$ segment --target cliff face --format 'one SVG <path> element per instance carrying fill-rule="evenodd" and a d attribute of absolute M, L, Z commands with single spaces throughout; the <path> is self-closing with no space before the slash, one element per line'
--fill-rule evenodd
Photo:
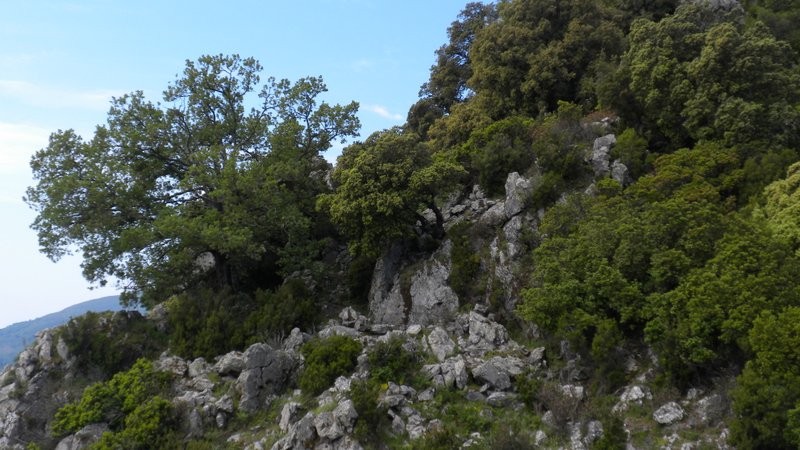
<path fill-rule="evenodd" d="M 170 374 L 169 402 L 174 412 L 173 430 L 183 442 L 202 442 L 210 448 L 286 449 L 433 448 L 618 448 L 695 448 L 701 446 L 727 448 L 726 418 L 731 414 L 727 391 L 731 378 L 720 378 L 682 393 L 663 388 L 655 381 L 656 358 L 645 348 L 628 352 L 625 370 L 627 385 L 610 393 L 596 387 L 604 381 L 587 377 L 581 357 L 565 342 L 550 342 L 540 337 L 535 326 L 522 324 L 514 317 L 521 281 L 517 275 L 529 264 L 541 211 L 533 211 L 525 202 L 538 181 L 535 172 L 526 177 L 516 173 L 508 174 L 503 198 L 490 199 L 476 186 L 469 194 L 451 198 L 443 209 L 448 236 L 434 252 L 412 251 L 395 246 L 378 260 L 372 278 L 368 312 L 347 307 L 314 334 L 295 328 L 289 336 L 216 357 L 213 361 L 183 359 L 165 352 L 153 362 L 156 369 Z M 77 399 L 92 377 L 82 372 L 55 329 L 40 333 L 34 344 L 0 375 L 0 448 L 22 449 L 32 442 L 43 448 L 74 449 L 90 447 L 109 429 L 108 423 L 91 423 L 67 436 L 53 437 L 53 415 L 58 408 Z M 305 371 L 320 369 L 303 348 L 309 341 L 322 342 L 338 335 L 360 345 L 353 369 L 343 371 L 316 395 L 296 389 Z M 625 184 L 625 167 L 607 157 L 615 136 L 599 137 L 587 157 L 597 177 L 612 177 Z M 407 367 L 396 367 L 391 358 L 409 358 Z M 163 321 L 163 309 L 151 314 L 150 321 Z"/>

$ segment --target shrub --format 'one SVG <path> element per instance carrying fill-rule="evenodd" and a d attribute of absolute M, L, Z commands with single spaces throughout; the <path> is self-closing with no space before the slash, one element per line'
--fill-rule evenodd
<path fill-rule="evenodd" d="M 267 340 L 275 335 L 286 335 L 295 327 L 306 329 L 310 328 L 316 321 L 319 310 L 312 294 L 303 281 L 298 279 L 290 279 L 274 291 L 256 291 L 255 296 L 255 302 L 259 309 L 249 316 L 244 327 L 249 330 L 249 339 L 251 343 Z"/>
<path fill-rule="evenodd" d="M 166 391 L 169 383 L 169 375 L 155 370 L 152 362 L 140 358 L 129 371 L 116 373 L 109 381 L 94 384 L 85 389 L 81 399 L 77 402 L 67 404 L 56 412 L 53 424 L 53 432 L 59 436 L 73 433 L 90 424 L 103 422 L 107 423 L 113 432 L 123 430 L 130 426 L 132 435 L 148 434 L 149 437 L 141 442 L 154 442 L 151 435 L 157 431 L 162 432 L 166 429 L 164 425 L 171 414 L 171 406 L 165 399 L 158 400 L 158 395 Z"/>
<path fill-rule="evenodd" d="M 59 332 L 59 337 L 63 339 L 71 355 L 75 355 L 78 368 L 84 371 L 92 369 L 98 370 L 107 375 L 128 369 L 138 358 L 155 356 L 164 348 L 165 336 L 157 330 L 153 322 L 145 319 L 140 313 L 132 311 L 112 312 L 101 313 L 90 312 L 71 319 Z"/>
<path fill-rule="evenodd" d="M 303 345 L 301 352 L 305 359 L 305 368 L 301 374 L 298 381 L 300 388 L 312 395 L 318 395 L 334 382 L 337 377 L 349 373 L 355 368 L 358 356 L 362 349 L 361 344 L 354 339 L 344 336 L 333 336 L 329 338 L 313 340 Z"/>
<path fill-rule="evenodd" d="M 385 441 L 386 431 L 390 424 L 386 408 L 379 405 L 377 400 L 381 390 L 377 382 L 369 381 L 361 381 L 352 383 L 350 393 L 350 397 L 358 414 L 358 418 L 354 432 L 355 436 L 361 444 L 378 447 L 379 444 Z"/>
<path fill-rule="evenodd" d="M 463 302 L 467 302 L 479 295 L 479 287 L 480 283 L 476 281 L 480 273 L 480 256 L 473 247 L 476 240 L 473 231 L 473 227 L 470 223 L 465 221 L 455 225 L 448 230 L 448 235 L 452 242 L 451 257 L 452 265 L 450 274 L 447 282 Z"/>
<path fill-rule="evenodd" d="M 531 149 L 532 141 L 531 131 L 533 120 L 517 116 L 497 121 L 484 128 L 472 133 L 466 145 L 472 157 L 472 166 L 477 170 L 479 182 L 489 195 L 497 195 L 503 193 L 506 177 L 509 172 L 523 172 L 528 169 L 534 160 L 534 154 Z"/>
<path fill-rule="evenodd" d="M 368 361 L 370 366 L 371 378 L 380 383 L 386 383 L 391 381 L 401 384 L 407 384 L 416 373 L 420 365 L 417 357 L 411 352 L 404 348 L 405 340 L 397 335 L 385 342 L 379 342 L 368 352 Z"/>

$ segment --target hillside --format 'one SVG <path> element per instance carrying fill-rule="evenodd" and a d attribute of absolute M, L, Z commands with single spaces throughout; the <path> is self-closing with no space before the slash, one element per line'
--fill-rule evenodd
<path fill-rule="evenodd" d="M 122 297 L 149 311 L 84 315 L 42 335 L 0 377 L 0 447 L 85 448 L 407 449 L 646 448 L 791 449 L 800 447 L 800 63 L 796 24 L 800 8 L 791 2 L 510 0 L 495 3 L 469 3 L 454 21 L 404 126 L 378 131 L 345 147 L 333 167 L 320 154 L 358 133 L 357 104 L 332 105 L 320 100 L 327 88 L 321 77 L 262 81 L 259 62 L 236 55 L 210 55 L 189 62 L 156 103 L 139 91 L 115 99 L 106 123 L 88 140 L 70 130 L 57 132 L 31 162 L 35 182 L 25 197 L 38 214 L 35 224 L 44 253 L 53 258 L 78 248 L 87 279 L 99 283 L 112 276 L 124 282 Z"/>
<path fill-rule="evenodd" d="M 108 311 L 117 311 L 121 309 L 118 296 L 108 296 L 79 303 L 59 311 L 32 320 L 16 323 L 0 329 L 0 367 L 12 362 L 17 355 L 28 345 L 34 342 L 36 334 L 42 330 L 59 326 L 65 324 L 70 318 L 79 316 L 91 311 L 97 312 Z"/>

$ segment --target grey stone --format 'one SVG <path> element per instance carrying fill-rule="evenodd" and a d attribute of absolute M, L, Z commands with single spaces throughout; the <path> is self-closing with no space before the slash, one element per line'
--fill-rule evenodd
<path fill-rule="evenodd" d="M 344 336 L 353 338 L 357 338 L 361 336 L 361 333 L 356 329 L 340 325 L 330 325 L 319 331 L 318 335 L 321 339 L 325 339 L 329 338 L 333 336 Z"/>
<path fill-rule="evenodd" d="M 685 414 L 683 408 L 675 402 L 668 402 L 657 409 L 653 414 L 653 419 L 658 423 L 664 425 L 668 425 L 676 422 L 682 420 Z"/>
<path fill-rule="evenodd" d="M 311 337 L 308 333 L 303 333 L 300 329 L 295 327 L 290 332 L 289 336 L 284 340 L 283 345 L 283 349 L 286 351 L 299 352 L 302 345 L 309 341 Z"/>
<path fill-rule="evenodd" d="M 423 371 L 427 376 L 435 385 L 442 386 L 449 388 L 454 386 L 461 390 L 466 386 L 468 379 L 468 374 L 466 368 L 466 363 L 462 355 L 458 355 L 438 364 L 432 364 L 423 366 Z"/>
<path fill-rule="evenodd" d="M 281 411 L 279 423 L 279 427 L 283 432 L 287 432 L 291 424 L 295 423 L 302 408 L 300 403 L 294 402 L 287 402 L 283 407 Z"/>
<path fill-rule="evenodd" d="M 441 362 L 445 360 L 455 352 L 455 344 L 446 331 L 437 325 L 426 338 L 426 340 L 431 351 L 437 359 L 437 360 Z"/>
<path fill-rule="evenodd" d="M 563 395 L 566 397 L 577 400 L 582 400 L 585 395 L 585 390 L 583 386 L 577 385 L 567 384 L 560 387 Z"/>
<path fill-rule="evenodd" d="M 510 218 L 520 213 L 523 209 L 527 200 L 531 193 L 533 187 L 531 182 L 520 175 L 516 171 L 508 174 L 507 179 L 505 184 L 506 198 L 504 202 L 505 217 Z"/>
<path fill-rule="evenodd" d="M 602 438 L 604 433 L 603 426 L 601 422 L 597 420 L 593 420 L 588 423 L 586 427 L 586 433 L 584 437 L 583 441 L 587 446 L 591 447 L 593 443 Z"/>
<path fill-rule="evenodd" d="M 502 408 L 511 406 L 518 402 L 518 395 L 514 393 L 504 392 L 493 392 L 488 396 L 486 400 L 489 405 L 495 407 L 500 407 Z"/>
<path fill-rule="evenodd" d="M 504 202 L 498 202 L 483 213 L 478 220 L 478 223 L 482 226 L 493 228 L 497 227 L 505 223 L 507 219 L 506 210 Z"/>
<path fill-rule="evenodd" d="M 412 275 L 409 291 L 411 298 L 411 308 L 409 312 L 408 321 L 413 324 L 428 325 L 442 323 L 454 316 L 459 304 L 459 299 L 447 282 L 450 275 L 450 265 L 449 267 L 451 245 L 450 241 L 446 241 L 429 259 L 424 262 L 419 270 Z"/>
<path fill-rule="evenodd" d="M 499 346 L 505 344 L 508 340 L 508 333 L 504 326 L 490 320 L 483 316 L 473 311 L 469 313 L 469 335 L 468 340 L 469 344 L 478 348 L 487 350 L 491 350 L 495 349 Z"/>
<path fill-rule="evenodd" d="M 297 365 L 295 360 L 284 351 L 276 351 L 264 343 L 251 345 L 244 354 L 245 362 L 245 369 L 238 377 L 235 386 L 241 396 L 239 407 L 246 412 L 252 412 L 264 406 L 268 395 L 281 393 L 290 379 L 291 374 Z"/>
<path fill-rule="evenodd" d="M 156 370 L 172 373 L 180 377 L 184 376 L 187 372 L 188 368 L 187 362 L 180 357 L 163 353 L 160 357 L 154 364 Z"/>
<path fill-rule="evenodd" d="M 413 324 L 408 326 L 406 330 L 406 334 L 410 336 L 417 336 L 422 330 L 423 329 L 421 325 L 417 324 Z"/>
<path fill-rule="evenodd" d="M 188 373 L 189 377 L 193 378 L 205 375 L 210 372 L 211 368 L 205 360 L 204 358 L 198 358 L 190 362 L 188 366 Z"/>
<path fill-rule="evenodd" d="M 474 402 L 484 402 L 486 399 L 486 397 L 482 392 L 470 390 L 465 395 L 466 400 Z"/>
<path fill-rule="evenodd" d="M 405 306 L 400 287 L 400 277 L 399 272 L 402 262 L 402 247 L 398 244 L 393 246 L 376 262 L 369 294 L 369 307 L 370 315 L 375 324 L 401 325 L 405 323 L 406 315 Z"/>
<path fill-rule="evenodd" d="M 317 440 L 317 436 L 315 424 L 315 418 L 313 414 L 309 412 L 305 416 L 295 423 L 290 426 L 289 430 L 285 436 L 273 444 L 272 450 L 299 450 L 312 448 L 313 443 Z"/>
<path fill-rule="evenodd" d="M 615 160 L 611 165 L 611 178 L 623 186 L 628 185 L 631 181 L 628 169 L 626 165 L 619 160 Z"/>
<path fill-rule="evenodd" d="M 609 134 L 595 139 L 591 153 L 589 157 L 589 161 L 592 166 L 593 171 L 596 178 L 603 178 L 609 175 L 610 169 L 610 150 L 613 145 L 616 144 L 616 138 L 614 134 Z"/>
<path fill-rule="evenodd" d="M 349 326 L 353 326 L 357 320 L 359 316 L 358 312 L 351 306 L 347 306 L 340 312 L 338 316 L 340 320 L 342 325 Z"/>
<path fill-rule="evenodd" d="M 333 411 L 320 413 L 314 420 L 314 425 L 317 433 L 320 437 L 332 440 L 338 439 L 348 433 L 352 433 L 358 414 L 351 400 L 347 399 L 339 403 Z"/>
<path fill-rule="evenodd" d="M 89 424 L 74 434 L 66 437 L 59 442 L 56 447 L 56 450 L 78 450 L 86 448 L 95 443 L 99 440 L 103 433 L 109 430 L 108 425 L 103 423 L 99 423 L 97 424 Z"/>
<path fill-rule="evenodd" d="M 631 404 L 642 405 L 644 400 L 648 400 L 652 399 L 652 395 L 650 391 L 647 387 L 636 385 L 625 386 L 619 400 L 612 409 L 612 412 L 617 413 L 626 411 Z"/>
<path fill-rule="evenodd" d="M 239 375 L 245 368 L 245 359 L 243 354 L 237 351 L 233 351 L 219 357 L 213 367 L 213 370 L 217 372 L 220 375 Z"/>

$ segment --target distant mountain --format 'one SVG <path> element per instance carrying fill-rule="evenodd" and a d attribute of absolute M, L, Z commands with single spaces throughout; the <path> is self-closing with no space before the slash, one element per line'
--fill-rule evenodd
<path fill-rule="evenodd" d="M 0 368 L 13 361 L 20 352 L 29 344 L 33 342 L 37 333 L 41 330 L 58 326 L 67 322 L 70 318 L 79 316 L 88 312 L 116 311 L 123 309 L 119 302 L 119 296 L 108 296 L 80 303 L 69 307 L 61 311 L 49 314 L 39 318 L 23 322 L 16 323 L 0 329 Z"/>

